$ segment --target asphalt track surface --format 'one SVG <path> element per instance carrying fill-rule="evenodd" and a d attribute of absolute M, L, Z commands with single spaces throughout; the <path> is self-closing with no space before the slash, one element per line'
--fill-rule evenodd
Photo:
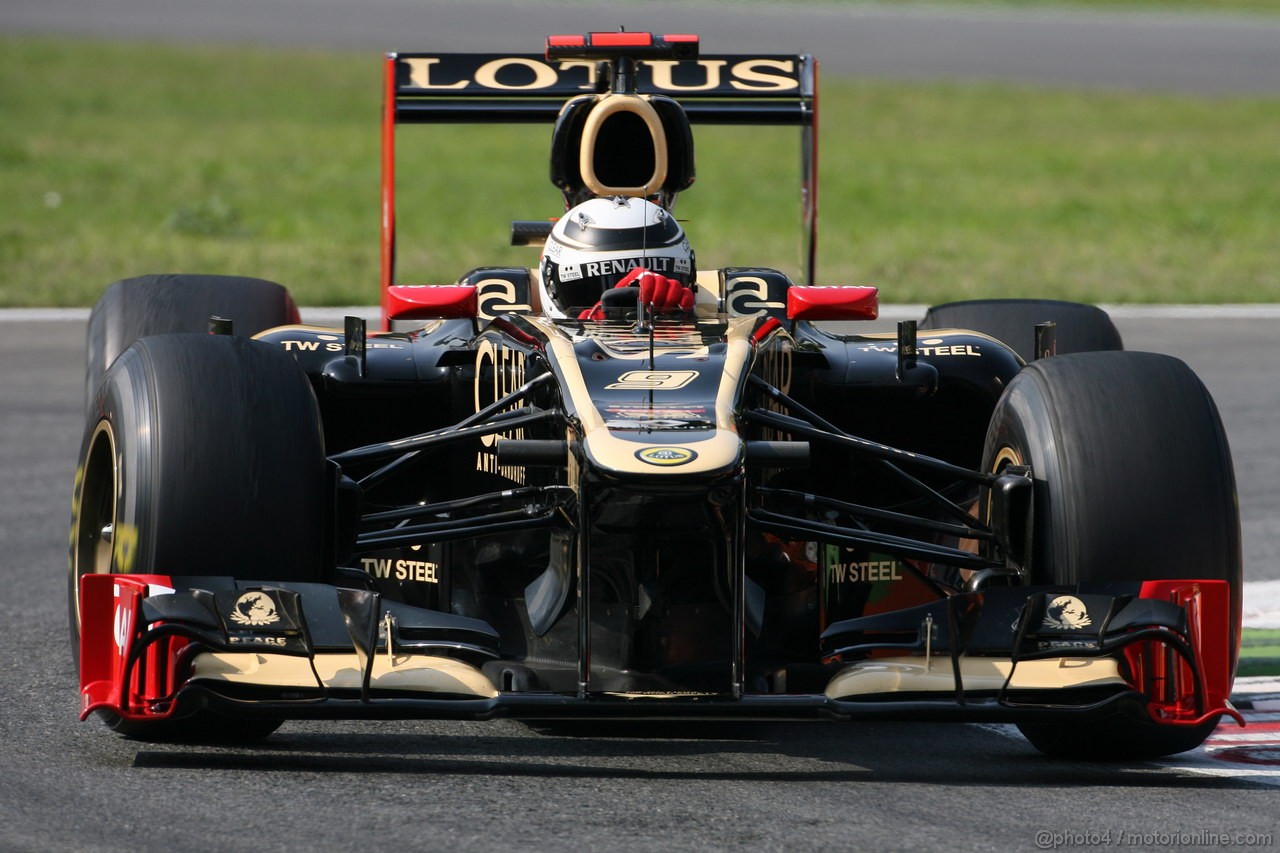
<path fill-rule="evenodd" d="M 1205 93 L 1280 93 L 1280 18 L 1274 16 L 1014 11 L 991 8 L 926 8 L 873 4 L 836 7 L 722 3 L 518 2 L 511 0 L 86 0 L 3 0 L 0 4 L 0 32 L 36 32 L 143 39 L 323 46 L 365 50 L 434 50 L 538 53 L 547 34 L 618 29 L 699 33 L 708 52 L 813 53 L 827 74 L 914 80 L 998 80 L 1050 86 L 1160 90 Z"/>
<path fill-rule="evenodd" d="M 0 322 L 0 468 L 7 476 L 0 511 L 0 671 L 0 850 L 163 851 L 606 849 L 628 850 L 741 849 L 993 850 L 1087 847 L 1269 849 L 1277 840 L 1275 721 L 1256 713 L 1252 750 L 1233 763 L 1200 752 L 1162 762 L 1104 766 L 1046 760 L 1004 727 L 885 724 L 658 725 L 643 729 L 544 734 L 515 723 L 291 723 L 258 748 L 157 746 L 126 741 L 75 717 L 75 687 L 65 635 L 65 546 L 72 472 L 81 429 L 82 320 Z M 1249 19 L 1105 16 L 899 13 L 883 8 L 840 14 L 679 8 L 680 29 L 702 31 L 712 50 L 814 51 L 830 71 L 894 78 L 989 78 L 1055 85 L 1166 89 L 1210 93 L 1280 91 L 1277 25 Z M 0 32 L 37 31 L 143 38 L 331 45 L 356 49 L 439 47 L 528 51 L 548 32 L 627 27 L 668 30 L 674 7 L 383 0 L 110 0 L 0 0 Z M 1131 317 L 1121 313 L 1117 321 L 1129 347 L 1173 353 L 1196 368 L 1219 403 L 1236 461 L 1245 526 L 1247 573 L 1251 579 L 1280 578 L 1280 463 L 1272 449 L 1280 407 L 1280 384 L 1272 368 L 1275 313 L 1213 318 Z M 1233 840 L 1202 843 L 1206 833 L 1226 833 Z M 1243 833 L 1272 833 L 1260 846 Z M 1168 832 L 1200 833 L 1170 842 Z"/>
<path fill-rule="evenodd" d="M 1044 759 L 1007 727 L 915 724 L 668 724 L 545 734 L 515 722 L 291 723 L 256 747 L 164 746 L 122 740 L 93 721 L 78 723 L 66 628 L 65 573 L 71 480 L 82 429 L 83 320 L 41 320 L 28 314 L 0 320 L 0 468 L 7 476 L 0 507 L 0 661 L 0 851 L 168 851 L 601 849 L 605 850 L 782 849 L 971 850 L 1037 849 L 1037 832 L 1087 839 L 1090 832 L 1135 833 L 1139 841 L 1122 849 L 1164 849 L 1155 832 L 1280 833 L 1275 807 L 1280 737 L 1264 733 L 1276 714 L 1253 715 L 1260 725 L 1214 758 L 1201 751 L 1157 763 L 1095 765 Z M 1220 405 L 1239 469 L 1253 577 L 1274 577 L 1280 492 L 1270 437 L 1280 413 L 1280 385 L 1264 366 L 1279 312 L 1252 319 L 1117 318 L 1128 347 L 1175 353 L 1198 370 Z M 1245 750 L 1240 761 L 1220 757 Z"/>

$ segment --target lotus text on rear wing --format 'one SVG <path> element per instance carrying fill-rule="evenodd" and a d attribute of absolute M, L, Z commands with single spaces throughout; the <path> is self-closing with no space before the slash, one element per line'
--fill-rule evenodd
<path fill-rule="evenodd" d="M 397 70 L 397 88 L 406 93 L 468 94 L 525 92 L 552 95 L 568 95 L 596 91 L 598 82 L 598 63 L 582 60 L 548 61 L 537 55 L 400 54 Z M 696 60 L 643 60 L 638 63 L 637 89 L 643 92 L 656 92 L 677 95 L 781 95 L 798 93 L 801 85 L 796 59 L 792 56 L 726 57 L 707 57 Z"/>

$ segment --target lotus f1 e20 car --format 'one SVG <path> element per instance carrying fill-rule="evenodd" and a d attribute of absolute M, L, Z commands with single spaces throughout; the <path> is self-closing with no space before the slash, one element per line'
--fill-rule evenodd
<path fill-rule="evenodd" d="M 877 317 L 875 288 L 813 286 L 816 203 L 816 65 L 809 56 L 700 56 L 697 37 L 598 33 L 549 39 L 545 56 L 390 54 L 385 61 L 382 330 L 350 317 L 341 329 L 305 326 L 284 288 L 254 278 L 150 275 L 113 284 L 93 311 L 88 330 L 88 420 L 76 482 L 70 550 L 70 611 L 84 716 L 97 711 L 118 731 L 138 737 L 262 736 L 289 718 L 954 720 L 1014 722 L 1043 752 L 1105 758 L 1165 755 L 1194 747 L 1227 714 L 1240 632 L 1241 560 L 1238 515 L 1228 446 L 1211 396 L 1181 361 L 1125 350 L 1107 315 L 1092 306 L 1034 300 L 949 303 L 891 332 L 853 334 L 847 322 Z M 568 207 L 589 199 L 647 199 L 668 211 L 694 178 L 693 124 L 790 125 L 800 128 L 805 285 L 769 268 L 699 268 L 691 309 L 666 312 L 619 287 L 587 319 L 551 311 L 540 268 L 481 268 L 442 286 L 398 284 L 395 275 L 395 142 L 401 124 L 544 121 L 551 126 L 551 176 Z M 540 246 L 550 222 L 514 222 L 513 242 Z"/>

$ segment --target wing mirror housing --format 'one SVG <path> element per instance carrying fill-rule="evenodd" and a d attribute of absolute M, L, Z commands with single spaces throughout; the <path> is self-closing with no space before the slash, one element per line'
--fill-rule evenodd
<path fill-rule="evenodd" d="M 474 319 L 478 312 L 477 288 L 472 285 L 393 285 L 387 288 L 388 302 L 388 319 L 393 320 L 417 320 L 443 318 L 457 318 Z"/>
<path fill-rule="evenodd" d="M 794 285 L 787 290 L 787 317 L 791 320 L 829 320 L 838 321 L 861 320 L 875 320 L 878 316 L 878 288 L 871 286 L 804 286 Z"/>

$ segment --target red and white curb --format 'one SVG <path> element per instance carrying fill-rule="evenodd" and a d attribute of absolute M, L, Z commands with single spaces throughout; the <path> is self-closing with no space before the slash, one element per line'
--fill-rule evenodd
<path fill-rule="evenodd" d="M 1231 699 L 1245 717 L 1246 725 L 1243 729 L 1232 721 L 1224 720 L 1199 749 L 1185 756 L 1194 765 L 1190 769 L 1211 775 L 1233 777 L 1280 786 L 1280 676 L 1237 678 Z"/>
<path fill-rule="evenodd" d="M 1201 747 L 1191 752 L 1156 762 L 1169 768 L 1186 770 L 1196 774 L 1235 779 L 1280 787 L 1280 711 L 1242 710 L 1247 725 L 1242 729 L 1232 721 L 1222 722 Z M 1272 704 L 1280 705 L 1280 699 L 1275 699 Z"/>

